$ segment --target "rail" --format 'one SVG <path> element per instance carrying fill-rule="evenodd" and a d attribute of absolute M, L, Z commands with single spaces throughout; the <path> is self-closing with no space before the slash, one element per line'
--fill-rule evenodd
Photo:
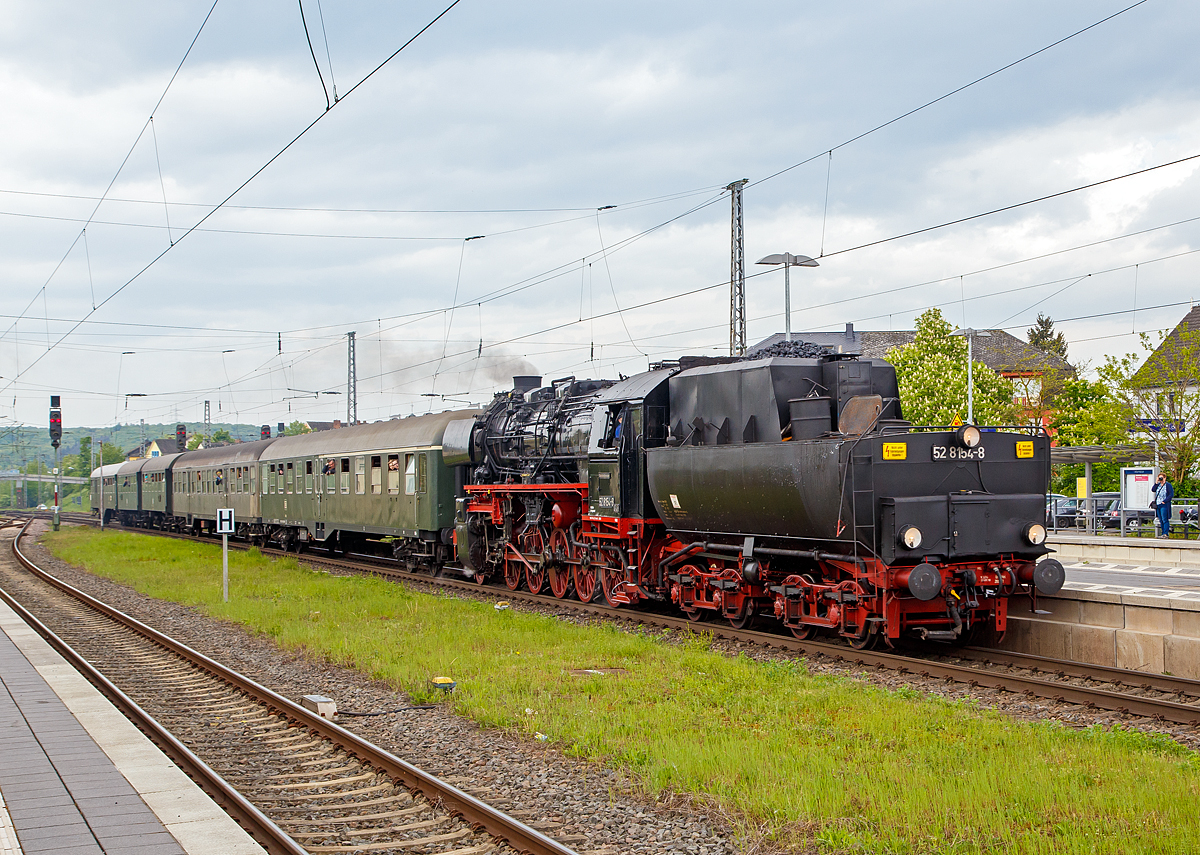
<path fill-rule="evenodd" d="M 575 855 L 574 851 L 455 787 L 410 764 L 231 669 L 77 589 L 36 566 L 19 548 L 31 519 L 13 541 L 13 553 L 22 566 L 44 582 L 236 688 L 247 697 L 283 715 L 346 752 L 463 819 L 466 823 L 528 855 Z M 137 705 L 28 612 L 0 590 L 0 594 L 55 647 L 90 679 L 140 726 L 143 720 L 165 752 L 182 764 L 223 808 L 233 804 L 232 816 L 271 852 L 298 855 L 306 852 L 270 820 L 224 782 L 192 752 L 147 716 Z"/>

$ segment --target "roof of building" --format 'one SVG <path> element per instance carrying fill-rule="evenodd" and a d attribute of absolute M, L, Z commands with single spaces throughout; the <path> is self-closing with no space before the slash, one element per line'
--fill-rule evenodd
<path fill-rule="evenodd" d="M 127 458 L 133 456 L 144 457 L 146 453 L 152 445 L 157 446 L 160 452 L 164 453 L 174 453 L 177 449 L 177 440 L 175 436 L 171 436 L 154 439 L 147 439 L 144 443 L 140 443 L 129 450 L 125 452 Z"/>
<path fill-rule="evenodd" d="M 1049 371 L 1074 374 L 1074 369 L 1066 360 L 1056 354 L 1049 353 L 1002 330 L 985 330 L 989 336 L 978 335 L 974 340 L 973 349 L 974 358 L 1001 374 L 1043 374 Z M 857 331 L 849 322 L 843 332 L 792 332 L 793 340 L 809 342 L 827 347 L 833 352 L 857 354 L 867 358 L 884 359 L 892 348 L 908 344 L 914 340 L 916 332 L 912 330 L 896 331 Z M 776 334 L 749 348 L 748 356 L 759 350 L 784 340 L 784 334 Z"/>
<path fill-rule="evenodd" d="M 1164 375 L 1172 380 L 1179 380 L 1177 366 L 1172 366 L 1168 361 L 1170 357 L 1190 359 L 1195 363 L 1197 356 L 1197 340 L 1180 342 L 1184 333 L 1200 334 L 1200 306 L 1195 306 L 1188 312 L 1172 331 L 1146 360 L 1134 375 L 1133 382 L 1144 382 L 1151 386 L 1156 385 L 1156 374 L 1161 379 Z M 1193 377 L 1198 373 L 1193 363 Z M 1183 354 L 1179 353 L 1182 346 Z M 1171 385 L 1169 380 L 1166 385 Z"/>

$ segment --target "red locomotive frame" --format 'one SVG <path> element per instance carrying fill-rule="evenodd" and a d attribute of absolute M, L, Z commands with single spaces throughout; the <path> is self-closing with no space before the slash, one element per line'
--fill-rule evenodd
<path fill-rule="evenodd" d="M 587 515 L 588 484 L 582 483 L 538 484 L 503 483 L 467 485 L 466 514 L 485 518 L 497 535 L 489 544 L 488 561 L 474 576 L 481 584 L 500 571 L 512 591 L 524 585 L 537 594 L 549 587 L 555 597 L 607 602 L 613 608 L 645 601 L 670 601 L 694 622 L 719 615 L 738 628 L 750 625 L 758 614 L 776 617 L 802 640 L 824 630 L 846 638 L 854 647 L 869 647 L 882 638 L 889 644 L 910 631 L 933 638 L 970 639 L 974 628 L 991 626 L 1001 636 L 1006 630 L 1008 597 L 1031 578 L 1035 562 L 1008 557 L 929 565 L 941 578 L 945 596 L 922 601 L 911 595 L 907 580 L 914 567 L 883 564 L 878 558 L 754 548 L 752 538 L 743 547 L 707 542 L 684 543 L 666 529 L 661 520 Z M 787 563 L 783 555 L 807 557 L 805 573 L 772 567 Z M 525 508 L 541 500 L 540 512 L 528 519 Z"/>

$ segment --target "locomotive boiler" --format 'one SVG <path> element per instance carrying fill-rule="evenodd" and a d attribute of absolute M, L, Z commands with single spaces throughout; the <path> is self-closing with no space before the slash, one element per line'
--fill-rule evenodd
<path fill-rule="evenodd" d="M 903 419 L 894 369 L 884 361 L 830 355 L 822 358 L 688 359 L 614 382 L 564 379 L 543 387 L 537 378 L 520 378 L 512 391 L 500 394 L 481 415 L 448 423 L 441 452 L 447 465 L 467 467 L 469 476 L 456 508 L 456 542 L 460 563 L 480 582 L 499 576 L 509 585 L 618 606 L 647 601 L 674 605 L 694 621 L 716 616 L 743 627 L 760 616 L 777 618 L 801 638 L 823 630 L 848 638 L 856 647 L 910 635 L 939 640 L 965 640 L 983 626 L 1004 633 L 1010 597 L 1055 593 L 1063 582 L 1063 566 L 1048 557 L 1041 517 L 1049 471 L 1049 443 L 1045 435 L 994 430 L 914 428 Z"/>

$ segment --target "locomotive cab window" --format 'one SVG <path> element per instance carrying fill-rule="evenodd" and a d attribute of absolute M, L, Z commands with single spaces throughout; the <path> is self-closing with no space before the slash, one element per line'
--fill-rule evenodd
<path fill-rule="evenodd" d="M 630 409 L 623 405 L 611 406 L 607 412 L 603 437 L 600 446 L 604 448 L 614 449 L 620 447 L 623 438 L 636 434 L 637 429 L 632 423 L 630 416 Z"/>
<path fill-rule="evenodd" d="M 382 457 L 374 454 L 371 458 L 371 492 L 374 496 L 382 494 Z"/>
<path fill-rule="evenodd" d="M 398 495 L 399 491 L 399 456 L 394 454 L 388 456 L 387 490 L 389 495 Z"/>
<path fill-rule="evenodd" d="M 416 493 L 416 468 L 415 455 L 408 452 L 405 456 L 405 494 L 410 495 Z"/>

